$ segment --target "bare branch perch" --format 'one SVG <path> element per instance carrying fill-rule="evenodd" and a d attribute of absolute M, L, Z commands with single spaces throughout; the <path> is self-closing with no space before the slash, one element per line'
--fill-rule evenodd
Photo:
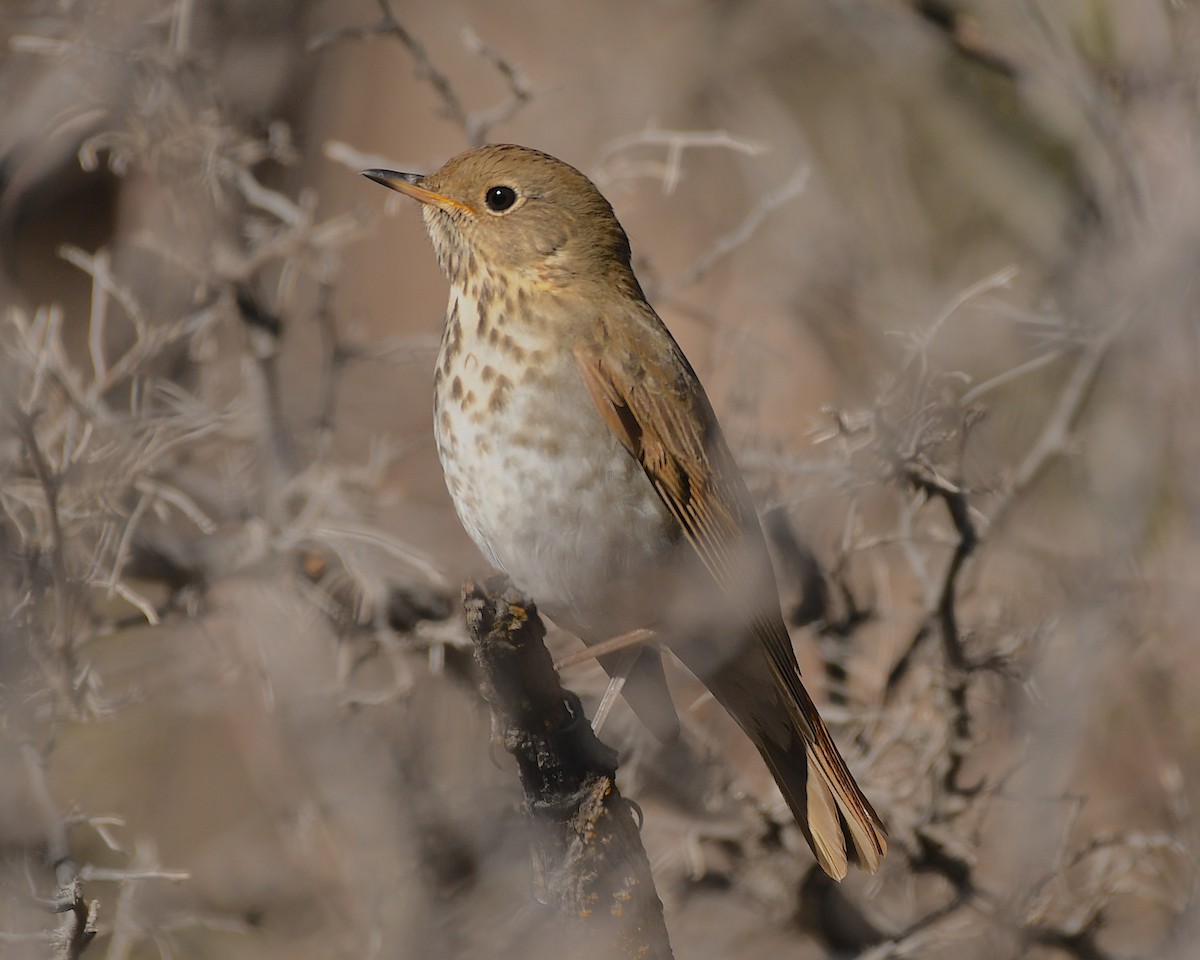
<path fill-rule="evenodd" d="M 531 822 L 536 894 L 589 936 L 604 955 L 650 959 L 673 957 L 657 893 L 631 808 L 615 786 L 616 754 L 595 737 L 576 697 L 562 688 L 543 642 L 544 630 L 533 603 L 513 589 L 485 589 L 469 582 L 462 593 L 468 626 L 484 677 L 484 689 L 506 749 L 516 758 L 526 800 L 524 809 Z"/>

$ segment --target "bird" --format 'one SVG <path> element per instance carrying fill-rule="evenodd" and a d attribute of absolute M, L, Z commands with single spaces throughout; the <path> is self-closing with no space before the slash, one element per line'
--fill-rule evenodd
<path fill-rule="evenodd" d="M 451 292 L 434 377 L 434 434 L 445 481 L 460 521 L 483 555 L 554 622 L 583 641 L 606 651 L 619 638 L 654 640 L 597 658 L 608 672 L 625 681 L 620 693 L 651 731 L 668 743 L 678 732 L 678 719 L 667 689 L 660 649 L 667 648 L 699 679 L 757 747 L 822 869 L 840 881 L 854 862 L 874 874 L 887 850 L 886 829 L 846 765 L 804 685 L 782 612 L 772 566 L 754 504 L 695 370 L 648 301 L 634 273 L 628 237 L 601 191 L 578 169 L 539 150 L 512 144 L 490 144 L 460 153 L 428 176 L 373 168 L 362 175 L 421 203 L 424 223 Z"/>

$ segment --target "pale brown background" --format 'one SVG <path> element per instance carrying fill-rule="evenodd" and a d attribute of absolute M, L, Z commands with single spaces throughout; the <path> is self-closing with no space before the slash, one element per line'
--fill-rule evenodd
<path fill-rule="evenodd" d="M 893 851 L 877 879 L 854 875 L 844 890 L 862 924 L 800 889 L 812 862 L 758 760 L 680 669 L 673 677 L 698 760 L 680 765 L 618 708 L 610 734 L 624 748 L 623 787 L 646 811 L 645 837 L 678 957 L 827 957 L 835 928 L 845 955 L 959 957 L 1194 957 L 1195 805 L 1200 799 L 1200 660 L 1196 652 L 1198 392 L 1197 12 L 1192 4 L 1146 0 L 981 0 L 941 5 L 884 0 L 396 3 L 392 10 L 473 113 L 506 101 L 507 82 L 462 40 L 467 28 L 518 70 L 531 97 L 488 138 L 539 146 L 598 178 L 631 237 L 639 276 L 703 378 L 761 505 L 787 507 L 797 532 L 873 614 L 840 644 L 795 632 L 805 673 L 824 691 L 823 651 L 849 663 L 848 702 L 829 711 L 852 763 L 892 829 Z M 142 373 L 178 384 L 219 429 L 121 473 L 110 458 L 138 429 L 118 391 L 91 458 L 64 476 L 71 580 L 87 599 L 70 624 L 86 694 L 64 703 L 35 656 L 53 618 L 44 504 L 20 439 L 5 420 L 0 482 L 31 499 L 4 502 L 5 603 L 14 610 L 0 659 L 0 933 L 36 933 L 55 924 L 23 898 L 54 891 L 29 756 L 41 757 L 58 814 L 116 818 L 114 851 L 85 823 L 69 828 L 78 864 L 187 872 L 188 879 L 87 880 L 102 930 L 86 957 L 575 957 L 533 903 L 513 773 L 489 751 L 487 712 L 467 678 L 459 617 L 395 633 L 379 615 L 390 588 L 430 590 L 455 599 L 463 577 L 488 572 L 457 524 L 440 479 L 430 429 L 431 372 L 446 291 L 416 211 L 357 175 L 332 141 L 406 170 L 427 171 L 470 144 L 400 42 L 381 36 L 305 46 L 332 29 L 377 23 L 376 3 L 127 0 L 8 3 L 0 11 L 2 293 L 9 311 L 61 304 L 66 363 L 88 375 L 90 278 L 58 256 L 62 244 L 110 251 L 114 273 L 154 327 L 213 306 L 204 335 L 147 361 Z M 985 797 L 936 797 L 948 733 L 944 662 L 930 639 L 907 680 L 885 701 L 883 684 L 932 604 L 955 537 L 941 501 L 924 502 L 899 475 L 898 459 L 920 453 L 933 472 L 965 490 L 984 540 L 962 583 L 958 622 L 971 656 L 1000 666 L 971 676 L 972 731 L 963 783 L 984 782 Z M 152 569 L 121 574 L 162 616 L 153 628 L 88 565 L 105 529 L 168 545 L 204 574 L 174 604 Z M 725 133 L 760 150 L 687 149 L 673 191 L 657 176 L 621 176 L 619 163 L 666 161 L 653 136 L 612 154 L 616 141 L 651 130 Z M 332 319 L 354 356 L 342 369 L 327 453 L 315 423 L 322 352 L 316 307 L 318 278 L 328 279 Z M 277 357 L 281 423 L 271 418 L 270 384 L 232 299 L 238 279 L 284 324 Z M 919 932 L 911 926 L 954 898 L 947 879 L 911 869 L 923 830 L 969 867 L 976 896 Z M 145 475 L 185 490 L 214 523 L 205 533 L 168 508 L 131 528 L 131 479 Z M 311 212 L 312 223 L 244 270 L 281 226 L 236 190 L 238 168 Z M 804 184 L 694 283 L 688 271 L 798 173 Z M 5 326 L 4 401 L 26 398 L 31 366 Z M 249 163 L 243 145 L 264 138 L 272 120 L 287 125 L 287 162 Z M 970 389 L 1010 370 L 1020 374 L 979 396 L 965 442 L 959 401 Z M 105 334 L 114 354 L 129 345 L 128 325 L 115 306 Z M 1056 452 L 1027 483 L 1020 470 L 1047 436 Z M 345 576 L 311 582 L 303 565 L 345 561 Z M 1011 267 L 1012 275 L 943 316 L 965 291 Z M 865 430 L 822 443 L 838 412 Z M 0 955 L 42 956 L 48 946 L 11 940 Z M 47 439 L 64 404 L 48 400 L 37 424 Z M 314 252 L 322 226 L 336 221 L 349 233 Z M 581 693 L 599 692 L 595 670 L 567 675 Z M 1090 356 L 1095 370 L 1072 399 L 1072 377 Z M 78 151 L 97 145 L 99 170 L 82 172 Z M 400 548 L 421 551 L 432 569 L 400 559 Z"/>

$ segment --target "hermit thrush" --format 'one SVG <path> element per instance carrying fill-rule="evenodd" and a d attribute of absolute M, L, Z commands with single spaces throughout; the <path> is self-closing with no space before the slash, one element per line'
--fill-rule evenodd
<path fill-rule="evenodd" d="M 364 175 L 421 202 L 427 229 L 452 290 L 435 376 L 435 439 L 449 491 L 464 527 L 484 554 L 557 623 L 591 645 L 645 628 L 698 676 L 759 749 L 824 871 L 841 880 L 851 860 L 874 872 L 887 849 L 883 825 L 852 777 L 804 687 L 781 611 L 769 557 L 752 502 L 696 374 L 644 296 L 631 267 L 629 243 L 608 202 L 580 171 L 546 154 L 514 145 L 491 145 L 460 154 L 428 177 L 375 169 Z M 677 730 L 657 646 L 644 646 L 630 657 L 601 656 L 605 669 L 629 673 L 622 695 L 662 738 Z"/>

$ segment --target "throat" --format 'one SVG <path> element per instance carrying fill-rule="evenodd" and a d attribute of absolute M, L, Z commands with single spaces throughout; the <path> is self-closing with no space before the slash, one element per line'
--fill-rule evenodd
<path fill-rule="evenodd" d="M 528 305 L 530 297 L 512 294 L 507 284 L 491 282 L 493 278 L 485 277 L 476 282 L 452 285 L 440 351 L 438 372 L 443 377 L 448 376 L 452 366 L 486 381 L 494 376 L 496 363 L 514 369 L 542 368 L 551 358 L 545 329 Z"/>
<path fill-rule="evenodd" d="M 435 377 L 435 404 L 439 442 L 452 431 L 451 423 L 470 424 L 473 430 L 493 426 L 496 420 L 512 418 L 514 404 L 528 392 L 535 374 L 530 374 L 531 365 L 544 365 L 546 354 L 512 319 L 494 297 L 481 299 L 473 287 L 455 285 L 451 292 Z"/>

